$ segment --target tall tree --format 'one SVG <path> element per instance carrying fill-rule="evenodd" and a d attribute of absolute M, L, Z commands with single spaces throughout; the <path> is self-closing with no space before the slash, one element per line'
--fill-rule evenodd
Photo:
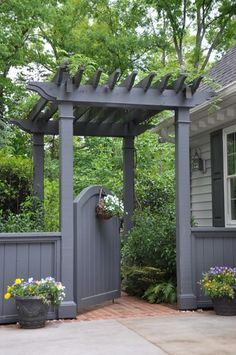
<path fill-rule="evenodd" d="M 174 48 L 179 67 L 183 70 L 192 70 L 199 72 L 205 70 L 213 53 L 219 53 L 236 43 L 236 38 L 235 34 L 236 26 L 236 3 L 232 0 L 176 0 L 170 1 L 162 0 L 158 1 L 148 0 L 144 0 L 148 6 L 147 13 L 151 13 L 149 26 L 155 37 L 161 37 L 163 40 L 163 51 L 165 55 L 165 64 L 170 58 L 169 53 Z"/>

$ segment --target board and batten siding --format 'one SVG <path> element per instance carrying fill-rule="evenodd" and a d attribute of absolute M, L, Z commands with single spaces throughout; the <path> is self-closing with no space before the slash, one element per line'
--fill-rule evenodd
<path fill-rule="evenodd" d="M 211 158 L 210 137 L 210 133 L 201 137 L 196 138 L 191 140 L 191 157 L 193 157 L 196 151 L 201 153 L 201 158 L 206 161 L 206 172 L 204 173 L 198 170 L 196 171 L 191 171 L 191 213 L 196 226 L 203 227 L 212 227 L 212 196 L 211 173 Z"/>

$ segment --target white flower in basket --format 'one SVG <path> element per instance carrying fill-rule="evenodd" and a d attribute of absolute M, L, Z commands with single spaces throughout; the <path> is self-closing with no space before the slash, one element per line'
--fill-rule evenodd
<path fill-rule="evenodd" d="M 99 201 L 96 207 L 96 213 L 98 218 L 104 219 L 108 219 L 114 216 L 120 217 L 120 219 L 123 215 L 124 211 L 124 206 L 122 201 L 116 196 L 109 194 L 102 198 L 99 195 Z"/>

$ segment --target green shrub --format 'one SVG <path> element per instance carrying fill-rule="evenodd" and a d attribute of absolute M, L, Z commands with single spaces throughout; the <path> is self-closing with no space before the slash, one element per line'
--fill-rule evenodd
<path fill-rule="evenodd" d="M 0 156 L 0 208 L 4 217 L 9 210 L 13 213 L 19 213 L 20 209 L 20 205 L 25 201 L 27 196 L 29 196 L 31 192 L 32 180 L 32 165 L 30 160 L 26 158 L 17 156 L 18 157 L 9 156 L 5 156 L 1 151 Z"/>
<path fill-rule="evenodd" d="M 45 189 L 44 194 L 44 230 L 48 232 L 49 231 L 58 231 L 59 229 L 59 181 L 50 181 L 47 179 L 45 179 L 44 186 Z"/>
<path fill-rule="evenodd" d="M 0 232 L 11 233 L 15 232 L 19 232 L 44 231 L 44 214 L 43 207 L 41 203 L 37 198 L 33 197 L 29 197 L 21 204 L 18 215 L 10 211 L 4 217 L 2 211 L 0 211 Z"/>
<path fill-rule="evenodd" d="M 122 268 L 122 273 L 123 277 L 122 284 L 122 289 L 131 295 L 142 297 L 144 293 L 149 287 L 155 283 L 160 282 L 165 278 L 165 273 L 160 270 L 156 268 L 152 267 L 136 267 L 138 266 L 127 267 L 127 266 Z"/>
<path fill-rule="evenodd" d="M 151 285 L 145 292 L 143 298 L 147 300 L 148 302 L 153 303 L 171 303 L 171 304 L 176 302 L 176 286 L 171 282 L 162 282 L 162 283 Z"/>
<path fill-rule="evenodd" d="M 135 225 L 131 232 L 129 233 L 127 242 L 124 245 L 122 249 L 122 264 L 129 266 L 135 265 L 138 266 L 152 266 L 160 269 L 166 273 L 168 278 L 175 277 L 176 264 L 175 237 L 175 215 L 173 207 L 166 208 L 165 213 L 153 213 L 148 207 L 142 211 L 136 211 L 135 216 Z"/>

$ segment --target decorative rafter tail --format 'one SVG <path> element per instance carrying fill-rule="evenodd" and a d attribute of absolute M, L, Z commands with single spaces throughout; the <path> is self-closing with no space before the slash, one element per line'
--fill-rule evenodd
<path fill-rule="evenodd" d="M 157 82 L 153 84 L 152 88 L 156 89 L 161 93 L 163 93 L 166 88 L 167 88 L 170 77 L 171 79 L 172 73 L 167 73 L 165 76 L 161 77 L 161 79 L 157 81 Z"/>
<path fill-rule="evenodd" d="M 53 82 L 55 82 L 57 86 L 60 86 L 64 78 L 64 74 L 69 71 L 68 66 L 68 62 L 66 61 L 64 61 L 60 66 L 53 80 Z"/>
<path fill-rule="evenodd" d="M 116 84 L 119 79 L 121 74 L 121 70 L 120 69 L 116 69 L 110 76 L 107 81 L 106 84 L 109 88 L 111 90 L 113 90 Z"/>
<path fill-rule="evenodd" d="M 93 77 L 88 80 L 86 84 L 88 85 L 92 85 L 94 89 L 96 89 L 99 83 L 102 72 L 102 70 L 100 67 L 95 73 Z"/>
<path fill-rule="evenodd" d="M 134 84 L 136 76 L 137 76 L 138 72 L 139 71 L 133 71 L 130 75 L 125 78 L 123 82 L 118 86 L 122 87 L 126 87 L 126 88 L 129 92 L 132 88 Z"/>
<path fill-rule="evenodd" d="M 190 85 L 192 93 L 193 94 L 196 92 L 199 87 L 202 80 L 203 80 L 204 76 L 200 76 L 196 78 L 195 78 L 191 84 Z"/>
<path fill-rule="evenodd" d="M 143 88 L 144 92 L 146 92 L 149 88 L 150 87 L 153 80 L 156 75 L 156 73 L 155 72 L 151 72 L 151 73 L 139 82 L 135 87 L 139 88 Z"/>
<path fill-rule="evenodd" d="M 187 75 L 185 74 L 181 74 L 173 84 L 173 89 L 175 90 L 176 94 L 177 94 L 185 88 L 185 81 L 187 77 Z"/>
<path fill-rule="evenodd" d="M 85 68 L 85 67 L 83 64 L 78 70 L 74 77 L 72 79 L 73 83 L 76 89 L 77 88 L 79 87 L 82 80 L 83 75 Z"/>

